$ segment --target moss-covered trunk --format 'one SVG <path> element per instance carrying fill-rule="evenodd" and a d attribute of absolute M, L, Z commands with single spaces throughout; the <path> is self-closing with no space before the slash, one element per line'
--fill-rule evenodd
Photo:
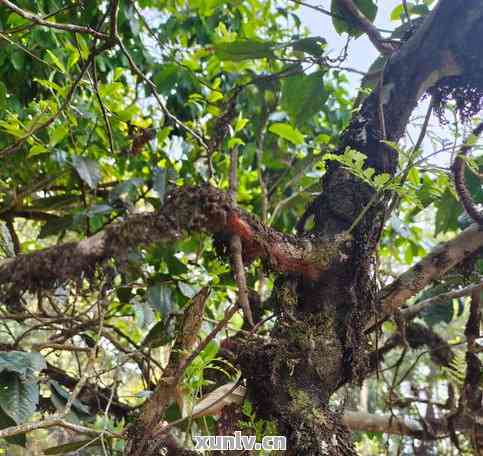
<path fill-rule="evenodd" d="M 302 234 L 308 217 L 314 216 L 312 235 L 325 237 L 351 231 L 352 241 L 329 270 L 317 282 L 292 275 L 279 277 L 275 287 L 274 305 L 280 316 L 272 332 L 271 343 L 261 347 L 258 342 L 247 342 L 241 357 L 242 373 L 248 380 L 249 391 L 260 415 L 276 420 L 281 434 L 287 435 L 289 454 L 318 456 L 330 454 L 343 455 L 355 453 L 348 431 L 341 423 L 340 414 L 329 401 L 334 392 L 349 381 L 362 379 L 367 372 L 366 359 L 369 347 L 363 330 L 378 308 L 376 283 L 373 273 L 375 269 L 374 255 L 384 222 L 387 218 L 388 194 L 365 185 L 341 166 L 332 164 L 323 179 L 323 193 L 311 204 L 298 228 Z M 479 53 L 474 42 L 462 37 L 481 36 L 483 32 L 481 0 L 470 0 L 462 10 L 461 2 L 442 1 L 401 49 L 395 52 L 386 63 L 379 85 L 365 101 L 342 137 L 341 154 L 349 146 L 367 155 L 366 165 L 374 168 L 376 174 L 386 173 L 394 177 L 398 164 L 398 154 L 386 141 L 397 142 L 403 134 L 410 116 L 420 97 L 429 89 L 435 94 L 466 76 L 481 72 L 481 60 L 473 58 Z"/>

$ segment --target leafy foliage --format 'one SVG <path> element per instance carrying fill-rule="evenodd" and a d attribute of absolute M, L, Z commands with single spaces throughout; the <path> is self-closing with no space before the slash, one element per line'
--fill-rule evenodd
<path fill-rule="evenodd" d="M 96 235 L 117 222 L 159 209 L 173 188 L 209 183 L 225 190 L 229 187 L 231 156 L 237 154 L 238 175 L 237 204 L 267 225 L 290 234 L 316 193 L 320 193 L 320 180 L 329 167 L 339 165 L 382 195 L 390 195 L 398 201 L 384 228 L 378 253 L 379 281 L 383 285 L 428 253 L 433 246 L 468 225 L 447 169 L 438 160 L 448 160 L 448 142 L 437 129 L 431 133 L 431 142 L 417 149 L 409 142 L 388 145 L 400 158 L 398 175 L 377 174 L 360 151 L 340 148 L 341 136 L 355 110 L 354 91 L 323 36 L 310 36 L 303 27 L 296 2 L 267 0 L 179 0 L 119 2 L 116 40 L 104 50 L 92 31 L 110 34 L 109 3 L 23 0 L 15 4 L 56 24 L 73 24 L 89 28 L 81 33 L 35 24 L 3 6 L 0 11 L 0 251 L 5 258 Z M 187 352 L 173 353 L 173 344 L 180 339 L 179 329 L 197 292 L 206 285 L 211 289 L 193 344 L 206 338 L 237 299 L 237 288 L 229 262 L 219 256 L 225 241 L 192 233 L 169 245 L 155 242 L 136 250 L 126 246 L 124 254 L 72 282 L 55 284 L 56 289 L 27 293 L 9 289 L 0 305 L 2 320 L 2 350 L 0 354 L 0 430 L 42 418 L 38 414 L 63 410 L 80 378 L 87 382 L 73 402 L 67 421 L 100 430 L 105 441 L 80 439 L 70 443 L 48 442 L 46 454 L 61 454 L 89 447 L 122 449 L 123 441 L 108 430 L 122 431 L 153 391 L 171 357 L 183 359 Z M 170 423 L 184 418 L 177 429 L 185 433 L 216 433 L 217 420 L 211 418 L 188 418 L 196 402 L 219 385 L 234 381 L 239 374 L 234 366 L 233 337 L 249 333 L 239 312 L 191 361 L 165 417 Z M 405 395 L 412 387 L 445 401 L 441 383 L 460 386 L 464 380 L 464 352 L 458 348 L 451 368 L 438 369 L 438 377 L 426 375 L 436 369 L 429 358 L 412 353 L 401 360 L 392 385 L 370 379 L 370 410 L 386 413 L 388 403 L 373 392 Z M 463 331 L 464 299 L 431 307 L 421 316 L 426 327 L 454 338 Z M 415 302 L 464 285 L 483 272 L 482 260 L 470 271 L 456 271 L 452 281 L 426 290 Z M 247 284 L 267 299 L 274 279 L 258 261 L 246 268 Z M 334 30 L 358 38 L 362 33 L 338 0 L 331 0 Z M 246 428 L 258 436 L 278 433 L 273 423 L 258 417 L 247 399 L 242 408 Z M 468 160 L 466 183 L 475 203 L 483 204 L 481 181 L 483 159 Z M 391 19 L 402 23 L 392 37 L 400 40 L 410 24 L 403 4 L 392 10 Z M 362 82 L 366 91 L 376 87 L 387 59 L 380 57 L 370 68 L 371 77 Z M 433 4 L 432 0 L 407 2 L 409 19 L 427 15 Z M 364 16 L 373 23 L 377 12 L 376 1 L 354 0 Z M 359 443 L 371 440 L 371 448 L 383 451 L 382 437 L 366 434 L 358 436 Z M 397 335 L 398 327 L 388 321 L 384 327 L 384 342 Z M 443 132 L 456 144 L 461 138 L 456 124 Z M 381 367 L 384 374 L 398 362 L 393 351 Z M 52 438 L 51 431 L 37 430 L 31 439 L 41 441 Z M 27 445 L 25 434 L 8 437 L 8 444 Z M 267 311 L 261 337 L 268 337 L 272 322 Z M 419 417 L 420 409 L 412 404 L 407 413 Z M 389 450 L 396 452 L 396 439 L 390 439 Z M 448 447 L 437 441 L 442 455 Z"/>
<path fill-rule="evenodd" d="M 332 19 L 335 30 L 340 34 L 345 32 L 354 37 L 359 37 L 364 32 L 355 25 L 352 16 L 347 12 L 345 7 L 337 0 L 332 0 L 331 7 Z M 354 3 L 358 8 L 362 14 L 372 22 L 375 18 L 377 13 L 377 5 L 371 0 L 354 0 Z"/>

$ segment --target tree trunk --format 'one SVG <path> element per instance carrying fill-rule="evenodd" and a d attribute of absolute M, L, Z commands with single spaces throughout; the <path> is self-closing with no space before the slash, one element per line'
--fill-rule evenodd
<path fill-rule="evenodd" d="M 369 209 L 354 228 L 352 241 L 328 270 L 315 282 L 293 274 L 278 277 L 273 295 L 275 308 L 281 314 L 272 332 L 271 342 L 264 347 L 253 341 L 245 343 L 240 360 L 243 374 L 247 379 L 251 398 L 257 406 L 258 413 L 277 422 L 280 434 L 288 436 L 289 453 L 300 455 L 355 454 L 348 430 L 342 422 L 340 414 L 330 406 L 330 398 L 339 387 L 352 380 L 360 382 L 367 373 L 368 344 L 364 329 L 379 307 L 376 282 L 372 272 L 373 256 L 386 215 L 387 199 L 385 194 L 373 201 L 375 191 L 335 163 L 323 178 L 323 192 L 308 209 L 308 215 L 315 215 L 315 228 L 310 235 L 323 237 L 338 235 L 349 229 L 362 210 L 369 204 Z M 481 54 L 475 37 L 483 37 L 483 1 L 477 0 L 464 2 L 443 0 L 412 37 L 389 58 L 377 89 L 368 97 L 342 137 L 341 154 L 347 146 L 367 154 L 367 164 L 379 173 L 395 174 L 398 160 L 397 152 L 381 140 L 397 143 L 403 134 L 411 113 L 422 95 L 442 81 L 478 72 L 483 87 Z"/>

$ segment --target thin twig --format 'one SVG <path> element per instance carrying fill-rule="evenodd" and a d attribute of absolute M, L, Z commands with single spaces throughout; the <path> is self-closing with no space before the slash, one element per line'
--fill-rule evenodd
<path fill-rule="evenodd" d="M 450 300 L 459 298 L 467 296 L 475 292 L 483 289 L 483 281 L 458 290 L 455 290 L 432 297 L 419 302 L 408 307 L 400 311 L 402 317 L 407 320 L 415 317 L 416 315 L 427 307 L 441 303 L 445 303 Z"/>
<path fill-rule="evenodd" d="M 421 129 L 417 140 L 413 148 L 409 158 L 408 163 L 404 171 L 400 181 L 400 185 L 403 185 L 406 181 L 410 171 L 415 164 L 415 159 L 420 148 L 426 135 L 427 130 L 433 109 L 434 105 L 433 97 L 428 107 L 423 124 Z M 398 206 L 401 199 L 400 195 L 395 194 L 388 209 L 386 213 L 385 220 L 387 220 L 390 215 L 394 210 Z"/>
<path fill-rule="evenodd" d="M 81 26 L 73 24 L 65 24 L 61 23 L 51 22 L 37 15 L 28 11 L 22 9 L 13 3 L 8 0 L 0 0 L 0 4 L 2 4 L 22 17 L 38 25 L 41 25 L 47 27 L 70 32 L 88 34 L 100 39 L 108 39 L 109 35 L 99 32 L 89 27 Z"/>
<path fill-rule="evenodd" d="M 116 155 L 115 154 L 115 150 L 114 145 L 113 133 L 110 121 L 107 112 L 106 108 L 102 99 L 99 92 L 98 85 L 97 71 L 95 61 L 92 67 L 92 78 L 91 78 L 94 91 L 100 107 L 108 135 L 109 144 L 112 156 Z"/>
<path fill-rule="evenodd" d="M 186 125 L 173 114 L 170 112 L 162 101 L 157 91 L 156 85 L 146 76 L 136 64 L 122 41 L 116 36 L 116 40 L 121 50 L 126 57 L 132 69 L 142 80 L 146 82 L 151 89 L 152 93 L 161 109 L 164 114 L 179 127 L 183 129 L 189 133 L 197 140 L 200 145 L 206 149 L 208 149 L 208 147 L 201 135 L 196 132 L 192 129 Z"/>
<path fill-rule="evenodd" d="M 0 438 L 4 438 L 16 435 L 23 434 L 39 429 L 44 429 L 59 426 L 73 431 L 80 434 L 95 436 L 105 432 L 104 430 L 99 431 L 94 429 L 68 422 L 60 416 L 54 416 L 52 418 L 40 421 L 10 427 L 0 430 Z M 122 438 L 124 437 L 120 434 L 108 431 L 109 434 L 118 438 Z"/>
<path fill-rule="evenodd" d="M 117 29 L 119 0 L 111 0 L 111 8 L 110 12 L 111 16 L 110 25 L 110 36 L 111 40 L 115 40 L 118 35 Z"/>
<path fill-rule="evenodd" d="M 412 27 L 412 22 L 409 11 L 407 3 L 407 0 L 402 0 L 402 3 L 405 15 L 407 19 L 410 26 Z"/>
<path fill-rule="evenodd" d="M 43 20 L 45 20 L 55 16 L 78 6 L 79 6 L 79 2 L 73 3 L 75 4 L 65 6 L 42 17 Z M 4 33 L 9 34 L 14 34 L 22 32 L 25 30 L 30 30 L 33 26 L 37 25 L 35 23 L 33 24 L 29 24 L 23 25 L 13 28 L 11 28 L 4 30 Z"/>
<path fill-rule="evenodd" d="M 384 75 L 386 67 L 388 61 L 386 61 L 380 73 L 379 83 L 378 104 L 378 110 L 379 122 L 382 140 L 384 141 L 387 139 L 386 126 L 384 111 Z"/>
<path fill-rule="evenodd" d="M 239 305 L 235 304 L 230 308 L 225 311 L 225 316 L 215 327 L 204 339 L 191 354 L 187 358 L 183 359 L 177 369 L 176 377 L 179 379 L 186 369 L 191 363 L 206 347 L 216 336 L 228 323 L 233 316 L 239 309 Z"/>
<path fill-rule="evenodd" d="M 256 135 L 256 147 L 257 169 L 259 184 L 261 191 L 261 219 L 264 224 L 267 224 L 268 214 L 268 189 L 263 174 L 263 148 L 265 136 L 265 130 L 270 113 L 264 101 L 262 108 L 259 124 Z"/>
<path fill-rule="evenodd" d="M 95 362 L 101 339 L 102 332 L 103 328 L 104 318 L 104 306 L 98 301 L 99 324 L 99 328 L 97 332 L 97 341 L 91 349 L 89 356 L 86 363 L 81 372 L 80 378 L 73 390 L 66 404 L 62 413 L 62 417 L 65 417 L 69 413 L 73 403 L 77 397 L 88 380 L 88 376 Z"/>
<path fill-rule="evenodd" d="M 42 343 L 38 344 L 33 344 L 32 347 L 35 351 L 39 351 L 43 349 L 49 348 L 53 349 L 57 351 L 62 351 L 83 352 L 90 353 L 91 349 L 87 347 L 81 347 L 76 345 L 70 344 L 48 343 Z"/>
<path fill-rule="evenodd" d="M 348 12 L 358 28 L 368 35 L 369 39 L 380 53 L 384 55 L 391 55 L 394 51 L 394 47 L 382 37 L 377 29 L 367 17 L 363 14 L 361 12 L 353 0 L 339 0 L 339 4 Z"/>
<path fill-rule="evenodd" d="M 32 127 L 28 133 L 21 137 L 13 144 L 1 150 L 0 151 L 0 157 L 7 156 L 17 151 L 22 144 L 30 137 L 36 133 L 52 124 L 62 113 L 66 109 L 70 103 L 77 87 L 90 66 L 98 54 L 110 47 L 111 46 L 105 45 L 98 49 L 94 49 L 75 80 L 67 93 L 64 101 L 58 110 L 44 122 Z M 6 0 L 0 0 L 1 2 Z"/>
<path fill-rule="evenodd" d="M 230 241 L 230 247 L 232 258 L 232 265 L 235 278 L 238 288 L 238 297 L 240 305 L 249 324 L 253 327 L 254 323 L 249 301 L 248 292 L 242 254 L 242 245 L 240 237 L 237 235 L 232 235 Z M 238 156 L 236 148 L 233 148 L 231 152 L 229 194 L 233 204 L 234 202 L 237 186 L 237 166 Z"/>
<path fill-rule="evenodd" d="M 250 325 L 253 327 L 254 323 L 249 301 L 246 279 L 242 257 L 242 246 L 240 238 L 237 234 L 231 237 L 230 246 L 232 256 L 232 260 L 235 278 L 238 286 L 238 291 L 239 301 L 245 316 Z"/>

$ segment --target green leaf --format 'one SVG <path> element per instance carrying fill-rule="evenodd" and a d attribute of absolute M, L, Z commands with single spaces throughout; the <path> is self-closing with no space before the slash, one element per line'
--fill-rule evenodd
<path fill-rule="evenodd" d="M 87 59 L 90 53 L 89 47 L 84 39 L 80 33 L 76 37 L 76 41 L 78 42 L 82 59 L 85 60 Z"/>
<path fill-rule="evenodd" d="M 6 23 L 13 28 L 29 24 L 29 20 L 21 16 L 16 13 L 12 12 L 8 17 Z"/>
<path fill-rule="evenodd" d="M 410 10 L 410 14 L 413 14 L 421 16 L 425 16 L 430 13 L 430 11 L 427 5 L 421 4 L 417 5 L 413 5 L 415 6 Z"/>
<path fill-rule="evenodd" d="M 46 51 L 50 59 L 55 65 L 62 73 L 66 73 L 66 69 L 64 65 L 57 55 L 49 49 Z"/>
<path fill-rule="evenodd" d="M 11 62 L 15 70 L 19 71 L 23 71 L 22 70 L 24 66 L 25 58 L 24 52 L 19 50 L 15 50 L 11 53 L 10 58 Z"/>
<path fill-rule="evenodd" d="M 177 64 L 173 63 L 166 63 L 156 67 L 156 71 L 153 79 L 160 93 L 169 92 L 174 88 L 176 84 L 181 82 L 185 78 L 187 77 L 189 73 L 188 70 Z"/>
<path fill-rule="evenodd" d="M 80 53 L 77 49 L 73 49 L 69 54 L 67 65 L 67 68 L 70 69 L 78 62 L 80 57 Z"/>
<path fill-rule="evenodd" d="M 381 189 L 391 178 L 391 176 L 390 175 L 386 173 L 381 173 L 383 174 L 376 175 L 373 179 L 373 183 L 375 188 L 377 189 Z"/>
<path fill-rule="evenodd" d="M 101 178 L 100 170 L 97 162 L 89 158 L 78 156 L 72 156 L 72 163 L 79 176 L 90 188 L 95 189 L 97 185 Z"/>
<path fill-rule="evenodd" d="M 34 352 L 12 351 L 0 352 L 0 373 L 5 371 L 10 372 L 15 372 L 24 377 L 30 376 L 36 371 L 40 371 L 46 368 L 45 358 L 40 353 Z"/>
<path fill-rule="evenodd" d="M 144 329 L 152 323 L 155 318 L 154 311 L 151 305 L 144 301 L 136 302 L 134 305 L 135 323 L 137 327 Z"/>
<path fill-rule="evenodd" d="M 462 300 L 458 299 L 447 299 L 447 300 L 433 304 L 422 311 L 421 316 L 428 326 L 433 326 L 441 322 L 450 323 L 454 317 L 456 317 L 463 312 L 464 308 Z M 436 285 L 422 292 L 414 302 L 418 303 L 424 300 L 429 299 L 447 292 L 453 288 L 445 284 L 439 284 L 441 285 Z"/>
<path fill-rule="evenodd" d="M 151 305 L 153 309 L 159 312 L 161 316 L 166 316 L 170 314 L 172 310 L 174 305 L 174 301 L 172 298 L 172 289 L 164 284 L 157 284 L 152 286 L 148 287 L 146 294 L 146 298 L 147 302 Z"/>
<path fill-rule="evenodd" d="M 53 91 L 57 94 L 63 94 L 66 90 L 54 82 L 53 81 L 36 78 L 34 78 L 34 81 L 38 83 L 40 86 L 44 87 Z"/>
<path fill-rule="evenodd" d="M 65 406 L 71 395 L 69 391 L 67 390 L 56 381 L 54 380 L 49 380 L 48 384 L 51 391 L 57 398 L 59 402 L 59 405 Z M 86 419 L 92 418 L 89 407 L 76 398 L 72 403 L 72 408 L 81 418 Z"/>
<path fill-rule="evenodd" d="M 48 150 L 44 145 L 40 144 L 35 144 L 30 150 L 28 155 L 31 157 L 37 155 L 42 154 L 48 151 Z"/>
<path fill-rule="evenodd" d="M 212 360 L 214 359 L 218 352 L 220 347 L 219 346 L 216 342 L 212 340 L 207 344 L 206 348 L 202 351 L 200 355 L 203 360 L 207 363 Z"/>
<path fill-rule="evenodd" d="M 459 229 L 458 218 L 462 211 L 462 207 L 451 191 L 447 189 L 436 204 L 437 212 L 436 210 L 435 231 L 435 235 L 451 231 L 455 231 Z"/>
<path fill-rule="evenodd" d="M 311 37 L 301 39 L 296 41 L 292 43 L 292 46 L 295 51 L 301 51 L 311 55 L 316 58 L 322 56 L 327 45 L 327 41 L 322 37 L 317 36 Z"/>
<path fill-rule="evenodd" d="M 53 218 L 45 223 L 42 227 L 39 233 L 38 238 L 43 239 L 49 236 L 53 236 L 65 231 L 72 226 L 74 221 L 72 216 L 67 216 L 63 217 L 59 217 Z"/>
<path fill-rule="evenodd" d="M 141 345 L 144 347 L 156 348 L 167 344 L 173 340 L 175 334 L 174 333 L 171 327 L 166 321 L 162 320 L 152 326 L 148 333 L 143 340 Z"/>
<path fill-rule="evenodd" d="M 0 82 L 0 108 L 5 108 L 5 107 L 7 104 L 7 88 L 5 84 L 1 81 Z"/>
<path fill-rule="evenodd" d="M 7 415 L 14 420 L 16 424 L 23 424 L 32 416 L 35 411 L 39 401 L 39 388 L 36 380 L 33 376 L 26 377 L 14 372 L 7 372 L 5 371 L 0 374 L 0 406 Z"/>
<path fill-rule="evenodd" d="M 0 430 L 10 427 L 16 426 L 18 424 L 14 420 L 3 411 L 0 406 Z M 26 434 L 18 434 L 13 436 L 7 437 L 5 439 L 7 443 L 24 447 L 26 446 Z"/>
<path fill-rule="evenodd" d="M 392 21 L 399 21 L 404 13 L 404 8 L 402 4 L 399 4 L 393 9 L 390 15 L 391 22 Z M 407 3 L 408 9 L 411 4 L 409 3 Z"/>
<path fill-rule="evenodd" d="M 167 185 L 167 170 L 163 168 L 156 168 L 152 170 L 153 178 L 153 189 L 156 191 L 161 202 L 163 202 L 166 191 Z"/>
<path fill-rule="evenodd" d="M 428 307 L 421 312 L 421 316 L 428 326 L 433 326 L 439 323 L 450 323 L 455 315 L 454 314 L 454 308 L 452 299 L 447 301 L 448 302 L 434 304 Z M 460 311 L 457 313 L 462 313 L 459 308 Z"/>
<path fill-rule="evenodd" d="M 173 249 L 172 253 L 168 253 L 165 257 L 165 261 L 171 275 L 180 275 L 188 272 L 188 269 L 186 265 L 182 262 L 174 255 L 176 251 Z"/>
<path fill-rule="evenodd" d="M 466 185 L 473 199 L 476 204 L 483 204 L 483 187 L 480 175 L 483 175 L 483 156 L 480 156 L 472 162 L 468 161 L 465 170 L 465 179 Z M 468 166 L 473 163 L 472 167 Z"/>
<path fill-rule="evenodd" d="M 115 201 L 121 198 L 125 198 L 132 202 L 138 197 L 139 193 L 138 188 L 144 183 L 144 179 L 140 178 L 132 178 L 117 184 L 109 194 L 108 199 L 111 204 Z"/>
<path fill-rule="evenodd" d="M 318 112 L 321 111 L 324 103 L 328 97 L 328 93 L 325 89 L 323 83 L 323 77 L 324 72 L 319 71 L 308 75 L 297 75 L 286 78 L 283 83 L 282 94 L 282 107 L 289 115 L 291 120 L 296 126 L 300 126 Z"/>
<path fill-rule="evenodd" d="M 200 289 L 200 287 L 196 287 L 188 283 L 179 281 L 177 285 L 182 294 L 186 297 L 191 299 L 195 296 Z"/>
<path fill-rule="evenodd" d="M 304 135 L 297 129 L 293 127 L 287 123 L 274 123 L 269 127 L 269 131 L 289 141 L 295 145 L 303 144 L 304 140 Z"/>
<path fill-rule="evenodd" d="M 427 5 L 423 4 L 416 5 L 411 2 L 407 2 L 407 10 L 410 15 L 418 15 L 423 16 L 429 14 L 430 11 Z M 401 4 L 396 6 L 391 13 L 390 18 L 393 21 L 398 21 L 405 16 L 404 6 Z"/>
<path fill-rule="evenodd" d="M 59 445 L 42 450 L 44 455 L 66 455 L 77 450 L 87 448 L 97 447 L 102 445 L 101 439 L 96 437 L 88 439 L 82 440 Z M 109 436 L 103 436 L 104 442 L 112 440 Z"/>
<path fill-rule="evenodd" d="M 214 47 L 216 56 L 221 60 L 242 61 L 242 60 L 266 58 L 271 58 L 275 57 L 273 50 L 274 43 L 248 39 L 241 40 L 232 42 L 215 44 Z"/>
<path fill-rule="evenodd" d="M 49 131 L 50 141 L 50 146 L 54 146 L 60 142 L 66 137 L 68 133 L 68 129 L 66 125 L 62 124 Z"/>
<path fill-rule="evenodd" d="M 89 208 L 86 214 L 89 218 L 95 215 L 100 215 L 109 214 L 114 210 L 112 206 L 105 204 L 99 204 L 93 206 Z"/>
<path fill-rule="evenodd" d="M 354 37 L 358 37 L 364 34 L 362 30 L 354 24 L 351 14 L 347 12 L 341 4 L 339 0 L 332 0 L 331 5 L 332 21 L 335 29 L 339 34 L 346 33 Z M 354 0 L 355 5 L 358 7 L 362 14 L 368 18 L 373 23 L 377 13 L 377 5 L 371 0 Z"/>

